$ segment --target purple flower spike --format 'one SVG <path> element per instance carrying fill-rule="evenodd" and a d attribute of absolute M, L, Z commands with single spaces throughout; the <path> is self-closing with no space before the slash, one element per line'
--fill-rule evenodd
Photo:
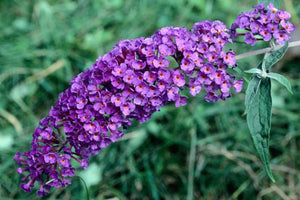
<path fill-rule="evenodd" d="M 250 44 L 255 46 L 257 39 L 262 39 L 265 41 L 270 41 L 271 39 L 275 39 L 277 44 L 282 44 L 290 39 L 290 33 L 295 30 L 295 26 L 290 22 L 288 21 L 291 16 L 289 12 L 282 10 L 277 10 L 271 2 L 267 6 L 267 10 L 264 6 L 264 3 L 253 6 L 254 10 L 244 12 L 236 18 L 235 22 L 232 24 L 231 31 L 231 38 L 235 39 L 238 34 L 236 30 L 240 29 L 242 30 L 251 31 L 246 33 L 241 33 L 238 35 L 245 35 L 245 43 Z"/>
<path fill-rule="evenodd" d="M 233 76 L 225 70 L 235 64 L 235 55 L 232 51 L 226 52 L 224 48 L 227 42 L 231 42 L 230 36 L 225 25 L 219 21 L 203 21 L 195 24 L 191 32 L 184 28 L 165 27 L 158 31 L 151 37 L 120 41 L 110 52 L 98 58 L 91 68 L 73 78 L 68 89 L 61 93 L 58 100 L 46 117 L 41 120 L 33 135 L 32 148 L 29 152 L 16 153 L 14 159 L 20 166 L 16 171 L 23 175 L 21 187 L 25 192 L 30 192 L 32 187 L 38 182 L 40 186 L 38 196 L 46 196 L 53 187 L 59 188 L 72 184 L 68 178 L 75 176 L 75 169 L 71 164 L 77 161 L 84 170 L 89 166 L 89 157 L 98 154 L 101 149 L 116 141 L 123 136 L 123 130 L 130 125 L 132 120 L 137 120 L 142 123 L 150 119 L 151 115 L 169 102 L 174 102 L 176 107 L 187 105 L 187 97 L 182 95 L 182 90 L 188 89 L 192 96 L 196 96 L 203 88 L 206 93 L 205 97 L 206 101 L 214 102 L 220 99 L 224 100 L 230 97 L 229 89 L 233 86 L 238 93 L 241 89 L 242 81 L 235 81 Z M 177 63 L 174 67 L 170 67 L 170 59 Z M 288 29 L 289 24 L 281 23 Z"/>

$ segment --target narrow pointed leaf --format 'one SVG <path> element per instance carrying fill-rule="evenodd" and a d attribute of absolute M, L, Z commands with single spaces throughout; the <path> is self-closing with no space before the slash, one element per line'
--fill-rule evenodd
<path fill-rule="evenodd" d="M 265 67 L 267 71 L 271 69 L 271 67 L 279 61 L 283 56 L 287 50 L 288 48 L 288 43 L 286 42 L 282 47 L 277 50 L 274 51 L 270 53 L 269 54 L 266 58 L 265 63 Z"/>
<path fill-rule="evenodd" d="M 277 81 L 284 86 L 285 86 L 288 91 L 292 94 L 293 94 L 292 90 L 291 85 L 288 79 L 281 75 L 277 73 L 268 73 L 267 77 L 268 75 L 268 77 Z"/>
<path fill-rule="evenodd" d="M 244 72 L 247 73 L 253 73 L 251 74 L 255 73 L 259 74 L 262 73 L 262 70 L 261 70 L 257 68 L 253 68 Z"/>
<path fill-rule="evenodd" d="M 256 76 L 254 76 L 249 83 L 246 91 L 245 102 L 246 111 L 244 112 L 248 113 L 249 108 L 252 103 L 256 98 L 256 96 L 258 92 L 261 80 L 261 79 Z"/>
<path fill-rule="evenodd" d="M 89 197 L 89 191 L 86 183 L 83 178 L 82 178 L 79 176 L 74 176 L 77 177 L 83 184 L 84 188 L 86 192 L 86 200 L 87 200 L 91 199 Z"/>
<path fill-rule="evenodd" d="M 274 183 L 275 181 L 271 172 L 270 166 L 269 143 L 270 136 L 271 116 L 272 101 L 271 94 L 271 83 L 270 78 L 265 78 L 261 79 L 255 76 L 254 76 L 250 83 L 246 92 L 246 97 L 245 102 L 247 113 L 247 121 L 251 136 L 255 147 L 261 160 L 265 170 L 267 174 Z"/>

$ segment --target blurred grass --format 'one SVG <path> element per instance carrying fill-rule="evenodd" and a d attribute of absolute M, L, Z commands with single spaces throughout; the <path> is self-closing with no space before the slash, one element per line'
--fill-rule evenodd
<path fill-rule="evenodd" d="M 225 102 L 206 103 L 201 94 L 195 98 L 190 98 L 187 106 L 180 108 L 169 105 L 163 108 L 149 121 L 141 125 L 135 124 L 120 142 L 113 144 L 91 159 L 91 165 L 86 172 L 78 171 L 88 185 L 91 199 L 221 199 L 300 199 L 300 115 L 300 79 L 299 56 L 282 63 L 274 69 L 291 79 L 294 95 L 290 96 L 283 87 L 273 84 L 273 100 L 274 104 L 270 145 L 272 169 L 277 182 L 271 183 L 264 172 L 253 147 L 243 114 L 244 108 L 244 93 L 235 95 Z M 196 21 L 219 19 L 230 25 L 241 11 L 249 9 L 252 1 L 190 0 L 165 1 L 135 0 L 84 0 L 70 1 L 46 0 L 34 1 L 0 0 L 0 162 L 0 199 L 38 199 L 35 192 L 25 193 L 19 188 L 20 180 L 13 158 L 16 151 L 27 151 L 30 147 L 31 135 L 41 118 L 47 114 L 50 108 L 58 98 L 58 94 L 66 89 L 72 77 L 89 67 L 99 55 L 107 52 L 120 40 L 152 35 L 158 29 L 165 26 L 185 26 L 190 29 Z M 86 194 L 83 186 L 78 178 L 74 178 L 72 185 L 65 189 L 54 190 L 47 199 L 85 199 Z M 248 69 L 257 65 L 259 57 L 239 61 L 240 69 Z M 296 0 L 282 2 L 294 13 L 298 13 L 298 18 L 293 16 L 295 23 L 299 18 L 300 8 Z M 239 52 L 249 51 L 249 46 L 240 44 L 231 47 Z"/>

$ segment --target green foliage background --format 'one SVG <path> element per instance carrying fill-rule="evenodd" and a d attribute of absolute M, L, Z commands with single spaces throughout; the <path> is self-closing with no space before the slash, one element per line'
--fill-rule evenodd
<path fill-rule="evenodd" d="M 286 89 L 273 82 L 273 110 L 270 149 L 273 174 L 277 182 L 273 183 L 267 178 L 253 146 L 244 115 L 244 94 L 246 82 L 242 93 L 236 94 L 225 102 L 205 103 L 202 93 L 195 98 L 190 98 L 187 106 L 175 109 L 174 105 L 168 105 L 155 114 L 151 120 L 141 125 L 135 123 L 122 140 L 111 145 L 91 159 L 91 165 L 86 171 L 78 170 L 78 174 L 84 179 L 89 189 L 89 194 L 91 199 L 256 199 L 300 199 L 300 108 L 299 104 L 300 94 L 300 54 L 296 55 L 289 55 L 272 70 L 287 76 L 292 84 L 294 95 L 290 95 Z M 190 29 L 196 21 L 221 19 L 229 26 L 241 11 L 250 9 L 252 1 L 248 0 L 129 0 L 29 0 L 25 1 L 13 0 L 0 0 L 0 199 L 38 199 L 35 192 L 25 194 L 19 187 L 21 176 L 16 173 L 17 165 L 12 161 L 16 151 L 26 151 L 30 149 L 31 135 L 41 118 L 47 114 L 50 108 L 58 98 L 58 94 L 66 89 L 72 77 L 88 68 L 100 54 L 106 54 L 120 39 L 126 39 L 151 36 L 158 29 L 165 26 L 185 26 Z M 86 193 L 80 179 L 75 177 L 71 186 L 64 189 L 55 189 L 46 199 L 86 199 Z M 292 13 L 292 21 L 297 24 L 299 20 L 300 6 L 298 0 L 281 1 L 281 8 L 285 8 Z M 261 57 L 257 56 L 239 61 L 239 65 L 242 70 L 254 67 L 258 64 Z M 231 47 L 238 53 L 250 51 L 251 47 L 241 44 Z M 261 45 L 254 48 L 265 47 Z"/>

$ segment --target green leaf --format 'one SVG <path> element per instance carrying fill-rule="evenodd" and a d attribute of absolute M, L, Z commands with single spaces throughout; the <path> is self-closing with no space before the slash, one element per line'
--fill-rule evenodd
<path fill-rule="evenodd" d="M 261 79 L 256 76 L 254 76 L 249 83 L 246 91 L 245 102 L 246 109 L 246 113 L 248 113 L 249 107 L 255 99 L 258 92 L 261 80 Z"/>
<path fill-rule="evenodd" d="M 44 184 L 48 184 L 54 181 L 56 179 L 51 179 Z"/>
<path fill-rule="evenodd" d="M 288 43 L 286 42 L 282 47 L 277 50 L 275 50 L 270 53 L 267 54 L 270 54 L 266 57 L 265 62 L 265 67 L 267 71 L 271 69 L 271 67 L 279 61 L 285 53 L 287 51 L 288 47 Z"/>
<path fill-rule="evenodd" d="M 271 92 L 271 83 L 270 78 L 263 78 L 261 79 L 255 76 L 250 82 L 248 88 L 246 92 L 246 97 L 245 102 L 247 114 L 247 121 L 251 136 L 255 147 L 261 160 L 265 170 L 267 174 L 273 182 L 275 182 L 274 178 L 271 172 L 270 166 L 269 143 L 270 136 L 271 116 L 272 103 Z"/>
<path fill-rule="evenodd" d="M 258 0 L 258 3 L 261 3 L 266 2 L 266 6 L 265 4 L 266 7 L 269 3 L 273 3 L 275 7 L 279 9 L 280 5 L 279 6 L 279 1 L 277 0 Z"/>
<path fill-rule="evenodd" d="M 86 200 L 87 200 L 91 199 L 89 197 L 89 191 L 87 185 L 85 181 L 82 177 L 78 176 L 73 176 L 76 177 L 83 183 L 83 184 L 86 194 Z"/>
<path fill-rule="evenodd" d="M 284 86 L 285 86 L 288 91 L 292 94 L 293 94 L 292 90 L 291 85 L 288 79 L 281 75 L 277 73 L 273 73 L 269 72 L 267 76 L 272 79 L 276 80 L 277 81 Z"/>
<path fill-rule="evenodd" d="M 249 70 L 244 71 L 246 72 L 244 73 L 252 73 L 253 74 L 254 73 L 259 74 L 263 73 L 261 72 L 263 71 L 257 68 L 253 68 Z"/>

